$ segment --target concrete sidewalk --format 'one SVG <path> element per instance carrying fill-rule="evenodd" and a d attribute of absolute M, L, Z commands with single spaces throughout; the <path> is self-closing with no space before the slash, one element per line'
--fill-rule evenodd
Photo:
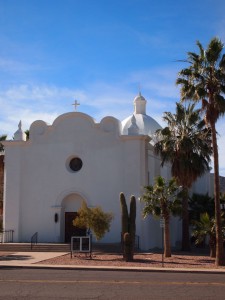
<path fill-rule="evenodd" d="M 152 272 L 176 272 L 199 273 L 210 273 L 225 274 L 225 269 L 216 268 L 212 269 L 202 268 L 181 268 L 147 267 L 133 267 L 127 266 L 129 267 L 119 266 L 107 266 L 101 265 L 103 266 L 81 265 L 49 265 L 42 263 L 45 260 L 68 254 L 68 252 L 15 252 L 13 253 L 5 253 L 0 256 L 0 269 L 9 268 L 31 268 L 52 269 L 85 270 L 98 270 L 119 271 L 117 270 L 124 271 L 129 271 Z"/>
<path fill-rule="evenodd" d="M 5 253 L 2 255 L 0 255 L 0 266 L 29 266 L 45 260 L 53 258 L 67 254 L 69 252 L 37 252 L 31 251 L 33 252 L 15 252 Z"/>

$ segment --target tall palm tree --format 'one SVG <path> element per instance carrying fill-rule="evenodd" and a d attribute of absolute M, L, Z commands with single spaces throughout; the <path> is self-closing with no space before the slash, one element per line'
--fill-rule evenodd
<path fill-rule="evenodd" d="M 171 257 L 170 234 L 170 218 L 171 214 L 175 215 L 179 213 L 181 207 L 179 199 L 177 197 L 177 192 L 178 188 L 176 184 L 174 177 L 167 182 L 166 183 L 165 179 L 160 176 L 155 178 L 155 184 L 152 186 L 146 186 L 145 191 L 141 199 L 144 203 L 143 213 L 144 217 L 148 216 L 150 213 L 154 216 L 159 216 L 163 217 L 164 221 L 164 257 Z"/>
<path fill-rule="evenodd" d="M 185 60 L 189 65 L 188 67 L 181 70 L 178 75 L 177 84 L 181 86 L 181 100 L 190 100 L 198 102 L 201 101 L 201 105 L 202 109 L 205 113 L 205 123 L 211 128 L 212 136 L 212 142 L 214 162 L 214 190 L 215 208 L 216 230 L 216 264 L 217 266 L 225 264 L 225 259 L 223 247 L 223 243 L 221 219 L 219 177 L 219 165 L 217 140 L 216 123 L 219 118 L 225 114 L 225 100 L 224 96 L 225 92 L 225 54 L 221 54 L 225 45 L 219 39 L 215 37 L 210 42 L 206 50 L 198 40 L 197 44 L 199 53 L 187 52 L 187 60 Z"/>
<path fill-rule="evenodd" d="M 210 143 L 210 131 L 205 126 L 204 121 L 202 121 L 199 114 L 199 110 L 195 110 L 194 104 L 190 104 L 186 107 L 181 103 L 176 103 L 176 111 L 174 115 L 170 112 L 165 112 L 163 118 L 167 123 L 167 127 L 156 131 L 156 142 L 154 147 L 155 153 L 161 156 L 162 160 L 162 167 L 166 161 L 171 163 L 171 171 L 172 175 L 176 180 L 178 185 L 181 185 L 183 189 L 182 196 L 182 251 L 190 251 L 189 222 L 188 201 L 189 195 L 188 191 L 195 180 L 209 170 L 209 166 L 211 150 Z"/>

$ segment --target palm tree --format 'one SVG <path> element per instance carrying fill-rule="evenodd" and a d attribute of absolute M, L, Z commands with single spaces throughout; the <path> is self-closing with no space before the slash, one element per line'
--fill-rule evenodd
<path fill-rule="evenodd" d="M 211 218 L 212 217 L 215 216 L 215 211 L 214 198 L 209 196 L 208 194 L 201 194 L 193 193 L 189 200 L 189 207 L 190 221 L 199 221 L 200 219 L 200 215 L 207 212 Z"/>
<path fill-rule="evenodd" d="M 145 205 L 143 209 L 143 213 L 144 217 L 148 216 L 150 213 L 154 216 L 159 216 L 163 217 L 165 223 L 164 230 L 164 257 L 171 257 L 170 234 L 170 227 L 169 229 L 170 221 L 170 215 L 172 214 L 174 215 L 179 213 L 181 205 L 179 200 L 177 197 L 177 192 L 178 188 L 173 178 L 166 182 L 165 179 L 160 176 L 155 178 L 155 182 L 154 186 L 145 186 L 145 192 L 141 198 Z"/>
<path fill-rule="evenodd" d="M 215 222 L 215 218 L 211 218 L 207 212 L 200 214 L 200 220 L 198 221 L 194 221 L 193 224 L 193 231 L 192 235 L 196 238 L 195 243 L 196 245 L 200 244 L 205 241 L 205 237 L 209 237 L 210 257 L 216 257 L 216 229 L 215 231 L 216 226 Z M 223 227 L 222 225 L 222 229 L 223 235 L 225 232 L 224 221 L 222 215 Z"/>
<path fill-rule="evenodd" d="M 188 191 L 195 180 L 209 170 L 209 166 L 211 150 L 210 143 L 210 131 L 204 127 L 206 126 L 199 116 L 199 110 L 195 110 L 194 104 L 190 104 L 186 107 L 181 104 L 183 103 L 176 103 L 176 113 L 165 112 L 163 118 L 165 122 L 169 125 L 163 129 L 156 131 L 156 137 L 157 141 L 154 147 L 155 153 L 161 156 L 162 160 L 162 167 L 166 161 L 171 163 L 171 172 L 173 177 L 175 177 L 177 184 L 183 187 L 182 196 L 182 251 L 190 251 L 189 223 L 188 200 L 189 196 Z"/>
<path fill-rule="evenodd" d="M 205 123 L 211 128 L 212 136 L 212 142 L 214 162 L 214 189 L 215 209 L 216 231 L 216 264 L 217 266 L 225 264 L 225 259 L 223 247 L 222 227 L 221 220 L 220 198 L 219 194 L 220 190 L 219 185 L 219 165 L 217 140 L 216 123 L 219 118 L 225 114 L 225 100 L 224 96 L 225 92 L 225 54 L 221 54 L 225 45 L 219 39 L 215 37 L 210 42 L 206 50 L 198 40 L 197 45 L 200 53 L 188 52 L 187 55 L 187 60 L 185 60 L 189 65 L 189 67 L 182 69 L 179 73 L 176 83 L 181 86 L 181 100 L 189 100 L 199 102 L 200 100 L 202 109 L 205 113 Z"/>

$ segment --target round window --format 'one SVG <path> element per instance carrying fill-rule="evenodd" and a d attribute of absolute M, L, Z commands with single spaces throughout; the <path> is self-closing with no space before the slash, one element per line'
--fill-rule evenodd
<path fill-rule="evenodd" d="M 72 158 L 69 163 L 69 166 L 71 170 L 75 172 L 79 171 L 82 167 L 83 163 L 81 159 L 76 157 L 77 158 Z"/>

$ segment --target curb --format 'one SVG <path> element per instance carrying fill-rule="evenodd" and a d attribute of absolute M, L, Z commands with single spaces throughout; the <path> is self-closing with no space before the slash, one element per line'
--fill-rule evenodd
<path fill-rule="evenodd" d="M 98 266 L 90 266 L 68 265 L 44 265 L 40 264 L 30 265 L 18 265 L 14 264 L 16 265 L 0 265 L 0 270 L 7 269 L 31 269 L 62 270 L 78 270 L 99 271 L 111 271 L 132 272 L 150 272 L 154 273 L 158 272 L 165 273 L 185 273 L 212 274 L 225 274 L 225 269 L 222 270 L 218 269 L 189 269 L 167 268 L 150 268 L 144 267 L 146 268 L 134 267 L 120 267 Z"/>

